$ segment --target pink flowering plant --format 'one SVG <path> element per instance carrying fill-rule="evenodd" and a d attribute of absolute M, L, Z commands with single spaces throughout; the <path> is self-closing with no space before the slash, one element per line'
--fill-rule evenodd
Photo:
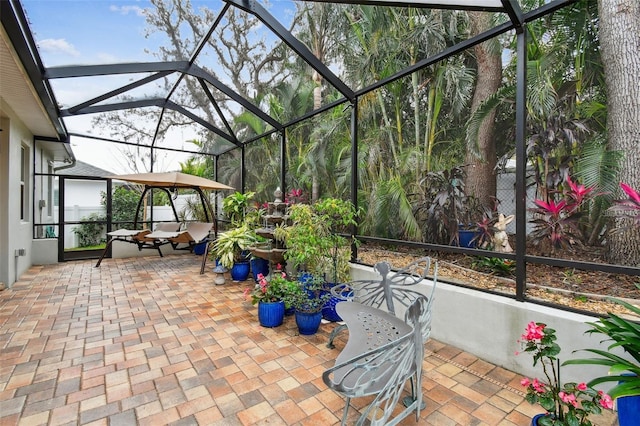
<path fill-rule="evenodd" d="M 530 222 L 534 224 L 534 228 L 530 235 L 533 242 L 537 245 L 543 242 L 549 242 L 552 251 L 559 247 L 570 248 L 573 244 L 580 243 L 584 238 L 578 222 L 582 215 L 581 207 L 596 195 L 593 187 L 587 187 L 571 180 L 570 176 L 566 177 L 566 189 L 557 193 L 559 200 L 551 199 L 546 201 L 538 199 L 534 200 L 536 207 L 529 210 L 537 215 Z"/>
<path fill-rule="evenodd" d="M 248 288 L 244 291 L 245 297 L 250 297 L 251 303 L 255 305 L 260 302 L 274 302 L 283 300 L 285 289 L 289 281 L 286 272 L 280 269 L 278 264 L 278 266 L 269 279 L 262 274 L 257 274 L 257 284 L 252 288 Z"/>
<path fill-rule="evenodd" d="M 608 409 L 613 409 L 613 402 L 610 396 L 601 391 L 591 388 L 585 383 L 569 383 L 561 384 L 560 379 L 560 364 L 557 356 L 561 350 L 556 341 L 555 331 L 542 323 L 530 322 L 527 327 L 519 342 L 523 347 L 523 351 L 529 353 L 533 356 L 533 365 L 541 364 L 546 380 L 523 378 L 520 383 L 527 389 L 526 400 L 532 404 L 539 404 L 549 413 L 537 421 L 539 426 L 591 426 L 594 424 L 587 418 L 592 414 L 600 414 L 603 408 Z"/>

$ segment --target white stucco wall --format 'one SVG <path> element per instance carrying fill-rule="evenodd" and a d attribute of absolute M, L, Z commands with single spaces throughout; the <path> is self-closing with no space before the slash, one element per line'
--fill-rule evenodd
<path fill-rule="evenodd" d="M 581 357 L 588 357 L 586 353 L 572 354 L 573 351 L 588 348 L 607 349 L 606 345 L 599 343 L 603 336 L 584 334 L 589 327 L 586 323 L 595 321 L 596 318 L 511 299 L 438 282 L 436 287 L 433 311 L 432 338 L 451 345 L 470 353 L 488 362 L 529 377 L 541 377 L 542 371 L 540 367 L 533 368 L 531 356 L 527 354 L 515 355 L 521 348 L 517 342 L 529 321 L 543 322 L 557 331 L 558 343 L 562 349 L 560 356 L 561 361 Z M 577 381 L 587 381 L 599 376 L 606 375 L 608 369 L 598 366 L 563 366 L 562 371 L 562 382 Z M 377 276 L 371 268 L 360 265 L 352 265 L 352 279 L 370 279 Z M 423 289 L 426 296 L 431 292 L 432 282 L 425 280 Z"/>
<path fill-rule="evenodd" d="M 4 130 L 9 128 L 9 120 L 6 118 L 0 118 L 0 129 L 4 129 L 0 133 L 0 200 L 4 201 L 0 203 L 0 281 L 8 285 L 9 279 L 8 253 L 9 247 L 9 242 L 7 237 L 9 228 L 8 217 L 8 202 L 3 202 L 8 198 L 9 176 L 9 132 Z"/>
<path fill-rule="evenodd" d="M 30 159 L 33 154 L 33 136 L 7 106 L 3 104 L 3 111 L 9 118 L 3 118 L 0 135 L 2 148 L 0 155 L 2 179 L 0 199 L 7 201 L 0 207 L 2 211 L 0 218 L 0 245 L 0 280 L 10 287 L 17 279 L 23 273 L 32 265 L 31 257 L 32 253 L 32 217 L 33 213 L 32 202 L 33 168 L 31 160 L 27 161 L 28 165 L 27 192 L 27 216 L 23 221 L 20 217 L 20 200 L 21 194 L 20 179 L 21 149 L 23 145 L 28 148 Z M 25 256 L 15 256 L 17 249 L 25 249 Z"/>

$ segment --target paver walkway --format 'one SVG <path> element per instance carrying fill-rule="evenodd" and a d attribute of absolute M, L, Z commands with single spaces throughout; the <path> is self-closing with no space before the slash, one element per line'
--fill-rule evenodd
<path fill-rule="evenodd" d="M 333 361 L 345 342 L 343 336 L 336 341 L 337 349 L 327 349 L 326 343 L 333 324 L 324 324 L 315 336 L 298 336 L 294 318 L 287 318 L 282 326 L 271 330 L 258 325 L 256 308 L 244 300 L 243 291 L 251 282 L 214 285 L 211 270 L 199 276 L 199 257 L 183 255 L 176 256 L 105 260 L 100 268 L 93 268 L 94 261 L 78 261 L 32 268 L 10 289 L 0 293 L 0 425 L 198 425 L 310 425 L 319 426 L 339 424 L 345 400 L 325 386 L 320 375 Z M 531 416 L 541 411 L 524 401 L 517 375 L 454 348 L 432 340 L 428 343 L 423 382 L 426 404 L 419 425 L 529 425 Z M 400 424 L 417 424 L 412 415 Z M 350 409 L 350 420 L 356 419 L 356 410 Z"/>

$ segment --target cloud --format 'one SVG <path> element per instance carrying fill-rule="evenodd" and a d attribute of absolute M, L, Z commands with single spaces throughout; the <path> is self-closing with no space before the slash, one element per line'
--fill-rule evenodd
<path fill-rule="evenodd" d="M 111 5 L 110 7 L 110 11 L 119 13 L 123 15 L 127 15 L 130 13 L 135 13 L 137 16 L 144 17 L 144 9 L 138 6 L 121 6 Z"/>
<path fill-rule="evenodd" d="M 54 54 L 66 54 L 72 56 L 80 56 L 80 52 L 77 51 L 75 47 L 64 39 L 42 39 L 38 44 L 41 50 Z"/>

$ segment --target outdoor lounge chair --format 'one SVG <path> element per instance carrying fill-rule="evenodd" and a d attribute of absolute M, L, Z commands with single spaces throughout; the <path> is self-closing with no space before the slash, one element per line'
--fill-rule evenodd
<path fill-rule="evenodd" d="M 164 257 L 159 247 L 170 242 L 147 237 L 152 233 L 149 229 L 140 230 L 118 229 L 118 230 L 107 233 L 108 241 L 98 261 L 95 266 L 99 267 L 104 257 L 114 241 L 122 241 L 138 245 L 138 250 L 147 249 L 156 249 L 161 257 Z M 180 228 L 180 224 L 176 222 L 165 222 L 156 224 L 156 232 L 175 232 Z"/>
<path fill-rule="evenodd" d="M 185 225 L 185 230 L 171 231 L 165 231 L 157 230 L 152 233 L 146 235 L 145 238 L 161 241 L 165 241 L 171 244 L 174 250 L 186 250 L 193 251 L 198 244 L 205 243 L 205 248 L 202 256 L 201 269 L 200 273 L 203 274 L 209 247 L 209 237 L 214 227 L 214 223 L 200 222 L 190 222 Z"/>

